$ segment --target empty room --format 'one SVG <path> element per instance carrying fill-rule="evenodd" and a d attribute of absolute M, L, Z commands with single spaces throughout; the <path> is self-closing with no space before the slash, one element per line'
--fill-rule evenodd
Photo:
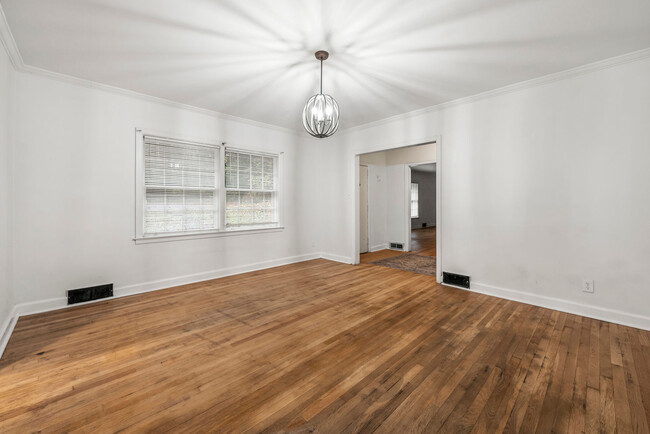
<path fill-rule="evenodd" d="M 419 433 L 650 433 L 650 3 L 646 0 L 433 0 L 383 1 L 263 0 L 0 0 L 0 432 Z"/>

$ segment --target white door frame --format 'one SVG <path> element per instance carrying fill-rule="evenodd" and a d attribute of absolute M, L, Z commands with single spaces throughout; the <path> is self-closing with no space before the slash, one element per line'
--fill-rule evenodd
<path fill-rule="evenodd" d="M 407 164 L 406 177 L 407 199 L 406 204 L 407 208 L 405 225 L 407 233 L 406 240 L 406 246 L 405 251 L 411 252 L 411 233 L 412 229 L 411 220 L 411 206 L 410 206 L 412 174 L 411 172 L 412 168 L 418 166 L 428 164 L 433 164 L 438 163 L 435 161 L 427 161 L 421 162 Z M 436 220 L 437 218 L 437 211 L 438 203 L 436 203 Z M 436 153 L 438 148 L 438 143 L 436 143 Z M 436 185 L 438 180 L 436 178 Z M 438 193 L 436 190 L 436 197 Z M 438 224 L 436 221 L 436 225 Z M 437 236 L 436 239 L 437 242 Z"/>
<path fill-rule="evenodd" d="M 443 210 L 441 205 L 442 199 L 442 142 L 440 134 L 423 138 L 413 143 L 404 143 L 385 146 L 367 145 L 353 151 L 350 160 L 353 165 L 352 169 L 354 174 L 354 199 L 355 203 L 353 211 L 354 225 L 354 242 L 351 254 L 352 264 L 360 264 L 360 245 L 359 241 L 360 227 L 360 223 L 359 216 L 360 212 L 359 183 L 359 173 L 360 155 L 364 154 L 414 146 L 436 142 L 436 148 L 436 241 L 436 258 L 437 262 L 436 271 L 436 279 L 439 284 L 442 280 L 443 258 L 442 245 L 441 238 L 442 240 L 443 223 L 442 225 Z M 408 232 L 407 243 L 410 248 L 410 202 L 409 200 L 408 213 Z M 410 197 L 410 182 L 408 183 L 409 191 L 408 199 Z M 408 177 L 410 181 L 410 170 L 408 170 Z"/>
<path fill-rule="evenodd" d="M 368 165 L 364 164 L 359 164 L 359 168 L 360 166 L 366 167 L 366 204 L 365 202 L 366 210 L 366 244 L 367 242 L 366 248 L 366 252 L 370 252 L 370 242 L 369 238 L 370 230 L 369 218 L 370 220 L 368 202 L 369 204 L 369 178 Z M 359 241 L 360 252 L 361 254 L 361 249 L 360 240 Z M 361 182 L 361 177 L 359 177 L 359 186 Z M 360 203 L 359 210 L 361 210 L 361 206 L 364 205 Z M 359 217 L 362 214 L 359 212 Z M 359 225 L 361 221 L 359 218 Z M 359 231 L 359 237 L 361 232 Z"/>

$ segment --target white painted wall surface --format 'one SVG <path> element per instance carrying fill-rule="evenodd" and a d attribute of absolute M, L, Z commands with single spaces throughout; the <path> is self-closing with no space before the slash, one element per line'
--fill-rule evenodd
<path fill-rule="evenodd" d="M 406 147 L 385 152 L 386 156 L 386 165 L 392 165 L 428 162 L 435 162 L 436 158 L 436 144 L 434 143 L 422 144 L 424 145 Z"/>
<path fill-rule="evenodd" d="M 14 71 L 4 49 L 0 43 L 0 355 L 2 351 L 3 333 L 8 323 L 10 312 L 14 304 L 11 273 L 11 247 L 12 235 L 10 226 L 12 210 L 11 189 L 12 176 L 11 163 L 11 107 L 13 100 L 12 86 L 14 77 Z"/>
<path fill-rule="evenodd" d="M 471 275 L 474 289 L 617 320 L 623 320 L 650 327 L 650 276 L 647 271 L 650 255 L 650 172 L 647 168 L 650 151 L 650 60 L 646 58 L 532 86 L 520 86 L 511 92 L 475 99 L 435 111 L 426 111 L 344 132 L 338 136 L 340 161 L 334 166 L 341 169 L 334 176 L 342 180 L 341 203 L 332 200 L 330 220 L 339 220 L 337 231 L 331 233 L 333 253 L 351 256 L 354 252 L 354 215 L 353 176 L 355 154 L 422 142 L 440 134 L 442 145 L 442 229 L 443 269 Z M 581 283 L 584 278 L 595 280 L 595 294 L 581 293 Z"/>
<path fill-rule="evenodd" d="M 406 233 L 407 213 L 410 211 L 406 209 L 407 198 L 406 194 L 405 179 L 407 166 L 403 164 L 386 166 L 387 182 L 387 193 L 386 197 L 387 203 L 387 234 L 388 242 L 402 243 L 406 247 L 407 240 Z"/>
<path fill-rule="evenodd" d="M 386 174 L 386 167 L 382 165 L 368 165 L 369 181 L 368 207 L 369 227 L 369 241 L 370 251 L 374 251 L 383 249 L 387 247 L 388 240 L 387 235 L 387 188 L 388 182 Z"/>
<path fill-rule="evenodd" d="M 15 293 L 18 303 L 64 298 L 67 289 L 111 282 L 125 291 L 140 287 L 169 286 L 182 277 L 197 280 L 205 280 L 221 269 L 245 270 L 252 265 L 270 265 L 319 251 L 315 221 L 320 222 L 321 208 L 325 207 L 318 193 L 321 187 L 322 168 L 318 167 L 322 143 L 282 130 L 248 124 L 132 97 L 67 83 L 21 72 L 16 78 L 17 110 L 14 117 L 15 145 L 13 159 L 15 171 L 14 258 Z M 207 138 L 242 148 L 250 147 L 276 153 L 284 152 L 283 222 L 286 228 L 281 232 L 137 245 L 133 243 L 135 210 L 134 195 L 135 182 L 134 131 L 135 127 L 159 131 L 174 137 Z"/>
<path fill-rule="evenodd" d="M 368 153 L 360 155 L 360 163 L 368 165 L 391 165 L 415 163 L 430 162 L 435 162 L 436 156 L 436 143 L 428 143 L 426 144 L 418 145 L 384 151 Z"/>
<path fill-rule="evenodd" d="M 373 153 L 360 155 L 360 164 L 366 165 L 385 166 L 386 164 L 386 152 L 379 152 L 377 153 Z"/>

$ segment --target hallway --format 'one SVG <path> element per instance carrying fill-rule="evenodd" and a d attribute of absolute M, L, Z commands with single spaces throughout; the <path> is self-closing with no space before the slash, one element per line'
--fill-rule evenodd
<path fill-rule="evenodd" d="M 413 254 L 436 257 L 436 227 L 413 229 L 411 232 L 411 252 L 404 252 L 386 249 L 373 252 L 365 253 L 360 255 L 360 264 L 369 264 L 376 261 L 387 258 L 404 254 Z"/>

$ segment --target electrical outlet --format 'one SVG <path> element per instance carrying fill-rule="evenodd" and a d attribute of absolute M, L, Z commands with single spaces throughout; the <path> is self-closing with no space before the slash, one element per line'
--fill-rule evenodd
<path fill-rule="evenodd" d="M 582 289 L 583 292 L 592 293 L 594 293 L 594 281 L 592 280 L 583 280 L 583 284 Z"/>

